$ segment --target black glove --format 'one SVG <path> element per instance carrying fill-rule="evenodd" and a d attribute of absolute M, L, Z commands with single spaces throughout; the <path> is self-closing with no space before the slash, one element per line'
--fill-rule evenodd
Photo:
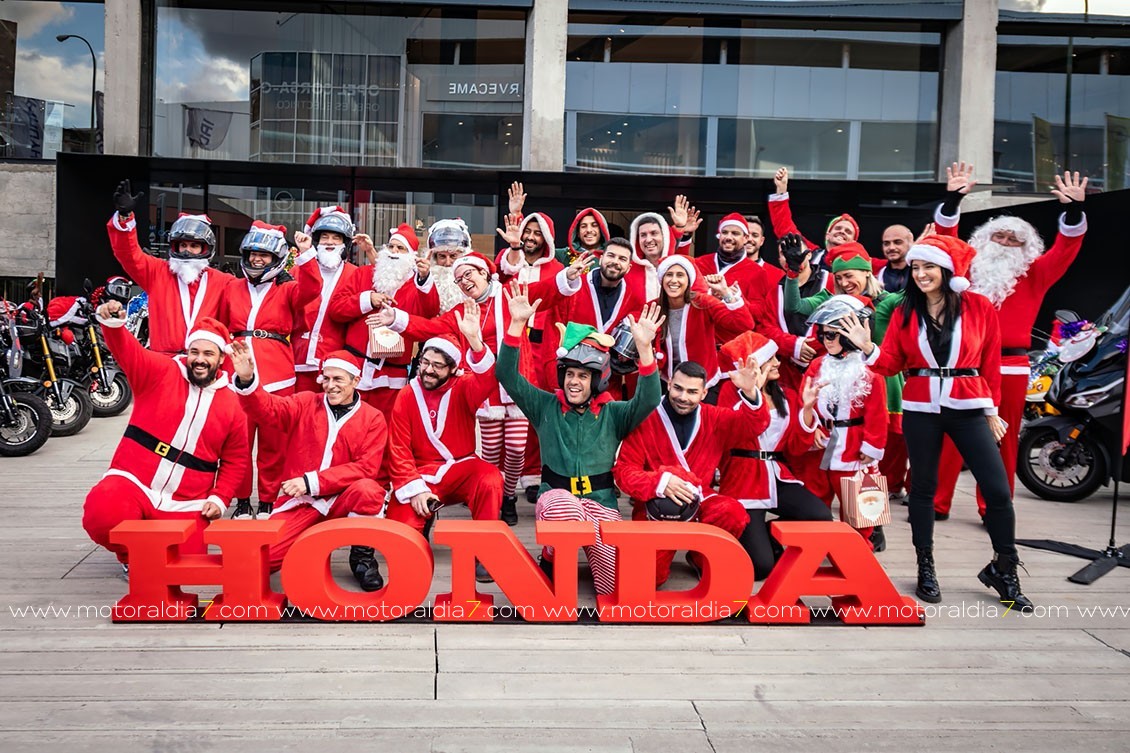
<path fill-rule="evenodd" d="M 116 189 L 113 196 L 115 207 L 118 213 L 124 216 L 133 213 L 139 199 L 144 195 L 144 191 L 139 191 L 136 195 L 131 195 L 131 186 L 129 180 L 124 180 L 119 183 Z"/>
<path fill-rule="evenodd" d="M 800 272 L 804 260 L 809 256 L 810 252 L 806 247 L 805 243 L 802 237 L 798 234 L 786 234 L 779 242 L 779 250 L 785 259 L 788 269 L 794 273 Z"/>
<path fill-rule="evenodd" d="M 1069 226 L 1076 226 L 1082 223 L 1084 218 L 1083 209 L 1083 201 L 1077 201 L 1073 199 L 1065 208 L 1065 224 Z"/>

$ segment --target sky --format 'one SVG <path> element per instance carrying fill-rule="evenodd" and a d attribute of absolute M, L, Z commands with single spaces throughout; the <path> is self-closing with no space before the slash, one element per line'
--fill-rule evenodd
<path fill-rule="evenodd" d="M 104 53 L 104 6 L 100 3 L 50 2 L 31 2 L 24 0 L 0 0 L 0 19 L 18 22 L 16 54 L 15 95 L 40 99 L 62 101 L 74 107 L 65 107 L 65 125 L 69 127 L 89 127 L 91 88 L 91 59 L 86 44 L 74 39 L 60 43 L 54 38 L 59 34 L 75 34 L 85 37 L 94 49 L 98 62 L 97 89 L 103 91 Z"/>
<path fill-rule="evenodd" d="M 1049 13 L 1084 13 L 1085 0 L 1000 0 L 1000 8 L 1010 10 L 1035 11 Z M 1130 0 L 1089 0 L 1087 9 L 1090 14 L 1118 16 L 1130 16 Z"/>

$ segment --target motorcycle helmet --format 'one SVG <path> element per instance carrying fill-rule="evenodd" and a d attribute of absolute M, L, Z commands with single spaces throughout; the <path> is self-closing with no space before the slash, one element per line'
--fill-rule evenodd
<path fill-rule="evenodd" d="M 564 385 L 566 370 L 571 367 L 588 369 L 592 374 L 592 388 L 590 400 L 606 390 L 611 376 L 611 358 L 609 350 L 614 340 L 608 335 L 600 333 L 594 326 L 571 323 L 567 326 L 558 323 L 558 328 L 561 335 L 561 346 L 558 350 L 557 370 L 559 387 L 564 389 Z"/>
<path fill-rule="evenodd" d="M 439 248 L 457 249 L 468 253 L 471 249 L 471 238 L 467 227 L 462 219 L 444 219 L 436 222 L 428 230 L 428 249 L 433 250 Z"/>
<path fill-rule="evenodd" d="M 351 246 L 356 229 L 349 215 L 339 206 L 316 209 L 311 219 L 308 232 L 315 247 L 319 245 L 322 232 L 334 232 L 340 234 L 343 238 L 344 247 L 342 253 L 344 258 Z"/>
<path fill-rule="evenodd" d="M 217 244 L 216 238 L 210 218 L 206 215 L 194 215 L 182 214 L 171 225 L 168 236 L 169 244 L 169 258 L 181 260 L 204 259 L 211 260 L 215 253 Z M 181 251 L 178 247 L 180 241 L 194 241 L 202 243 L 207 249 L 206 254 L 198 256 Z"/>
<path fill-rule="evenodd" d="M 273 226 L 257 220 L 242 240 L 240 246 L 240 265 L 244 275 L 248 280 L 256 284 L 266 282 L 275 278 L 284 270 L 289 251 L 285 236 L 286 229 L 283 225 Z M 271 254 L 274 260 L 266 267 L 258 268 L 250 266 L 250 252 L 258 252 Z"/>
<path fill-rule="evenodd" d="M 870 301 L 864 297 L 844 294 L 839 294 L 833 296 L 820 305 L 808 318 L 805 322 L 810 326 L 815 326 L 821 335 L 825 327 L 832 325 L 852 314 L 856 315 L 861 322 L 867 320 L 874 312 Z M 857 349 L 855 345 L 841 336 L 840 340 L 843 350 L 847 352 Z"/>
<path fill-rule="evenodd" d="M 638 360 L 639 356 L 631 330 L 626 320 L 622 320 L 612 332 L 614 343 L 609 349 L 611 370 L 615 373 L 623 375 L 638 371 Z"/>
<path fill-rule="evenodd" d="M 108 278 L 103 289 L 103 294 L 100 301 L 115 300 L 126 305 L 131 297 L 133 282 L 127 278 L 119 275 Z"/>

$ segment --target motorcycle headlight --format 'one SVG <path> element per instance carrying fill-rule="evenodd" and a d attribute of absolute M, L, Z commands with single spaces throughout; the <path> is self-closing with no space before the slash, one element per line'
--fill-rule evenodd
<path fill-rule="evenodd" d="M 1077 393 L 1068 397 L 1065 402 L 1067 406 L 1075 408 L 1087 409 L 1106 399 L 1114 388 L 1118 387 L 1122 383 L 1122 379 L 1111 384 L 1092 390 Z"/>

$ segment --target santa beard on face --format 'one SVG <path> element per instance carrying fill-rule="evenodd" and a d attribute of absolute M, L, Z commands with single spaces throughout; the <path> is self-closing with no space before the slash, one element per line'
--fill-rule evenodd
<path fill-rule="evenodd" d="M 317 246 L 316 250 L 318 263 L 324 268 L 328 270 L 333 270 L 340 266 L 343 261 L 342 252 L 344 248 L 343 244 L 329 245 L 323 244 Z"/>
<path fill-rule="evenodd" d="M 464 295 L 454 280 L 453 268 L 433 264 L 431 268 L 431 276 L 436 287 L 440 302 L 440 312 L 445 313 L 464 301 Z"/>
<path fill-rule="evenodd" d="M 186 285 L 190 285 L 198 282 L 209 263 L 209 259 L 175 259 L 171 258 L 168 260 L 170 271 L 175 275 Z"/>
<path fill-rule="evenodd" d="M 401 286 L 413 276 L 416 270 L 414 257 L 409 254 L 397 254 L 384 247 L 379 250 L 373 272 L 373 290 L 389 296 L 394 296 Z"/>
<path fill-rule="evenodd" d="M 821 407 L 829 414 L 833 414 L 836 406 L 849 404 L 856 408 L 860 407 L 866 397 L 871 391 L 871 379 L 862 354 L 858 351 L 852 351 L 838 358 L 826 354 L 822 362 L 816 380 L 820 386 L 818 400 Z"/>
<path fill-rule="evenodd" d="M 978 248 L 971 265 L 970 276 L 973 291 L 987 296 L 998 309 L 1013 291 L 1019 279 L 1025 275 L 1032 262 L 1039 256 L 1039 252 L 1030 242 L 1020 247 L 1005 246 L 986 239 Z"/>

